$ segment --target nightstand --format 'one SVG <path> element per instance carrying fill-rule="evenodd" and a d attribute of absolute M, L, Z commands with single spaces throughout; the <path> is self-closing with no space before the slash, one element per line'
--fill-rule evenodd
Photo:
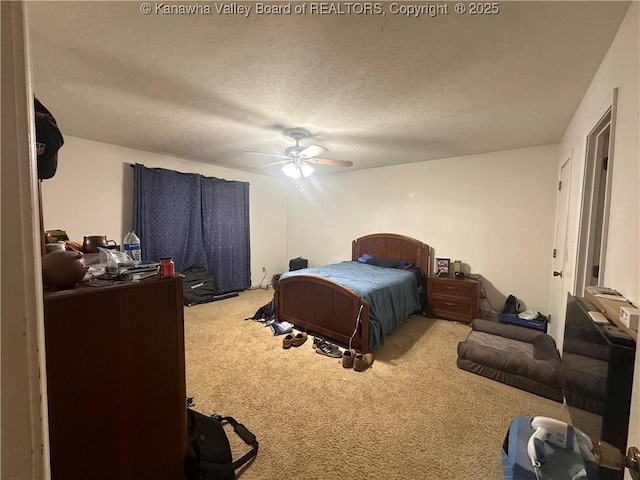
<path fill-rule="evenodd" d="M 452 277 L 428 277 L 427 282 L 427 297 L 429 305 L 429 312 L 431 316 L 450 320 L 454 320 L 469 323 L 473 321 L 478 316 L 479 304 L 479 281 L 470 279 L 459 279 Z"/>

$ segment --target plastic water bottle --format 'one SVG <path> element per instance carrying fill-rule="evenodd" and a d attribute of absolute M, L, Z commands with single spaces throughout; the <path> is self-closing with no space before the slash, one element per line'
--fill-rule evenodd
<path fill-rule="evenodd" d="M 124 252 L 137 264 L 141 262 L 141 245 L 140 240 L 133 230 L 130 230 L 125 236 L 123 240 L 123 244 Z"/>

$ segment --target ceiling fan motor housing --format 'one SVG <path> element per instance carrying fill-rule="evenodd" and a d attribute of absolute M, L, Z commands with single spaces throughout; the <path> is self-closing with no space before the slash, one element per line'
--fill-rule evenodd
<path fill-rule="evenodd" d="M 305 138 L 309 138 L 310 134 L 307 130 L 300 128 L 292 128 L 287 130 L 286 129 L 285 134 L 296 141 L 296 143 Z"/>
<path fill-rule="evenodd" d="M 285 156 L 290 157 L 296 158 L 299 156 L 300 152 L 304 150 L 304 147 L 298 146 L 300 145 L 296 145 L 294 146 L 290 146 L 285 149 Z"/>

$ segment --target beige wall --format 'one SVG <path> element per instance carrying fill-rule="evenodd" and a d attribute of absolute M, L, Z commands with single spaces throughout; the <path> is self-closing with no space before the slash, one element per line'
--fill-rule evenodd
<path fill-rule="evenodd" d="M 121 244 L 124 235 L 132 224 L 133 174 L 130 164 L 139 163 L 151 168 L 156 167 L 232 180 L 250 182 L 250 215 L 252 270 L 252 285 L 258 285 L 263 278 L 262 267 L 267 269 L 269 281 L 271 274 L 282 271 L 286 264 L 287 226 L 286 212 L 287 206 L 287 181 L 203 164 L 177 158 L 149 153 L 69 136 L 65 136 L 65 143 L 59 152 L 58 170 L 53 178 L 43 181 L 43 208 L 45 229 L 64 229 L 72 240 L 82 242 L 84 235 L 105 235 Z"/>
<path fill-rule="evenodd" d="M 296 189 L 291 188 L 289 210 L 289 256 L 304 255 L 314 265 L 350 259 L 351 240 L 365 234 L 377 232 L 394 232 L 417 238 L 430 245 L 434 256 L 462 260 L 470 272 L 481 275 L 490 300 L 497 310 L 502 310 L 507 295 L 514 294 L 530 308 L 544 312 L 548 311 L 551 258 L 556 198 L 556 146 L 537 147 L 476 155 L 310 178 Z"/>
<path fill-rule="evenodd" d="M 614 88 L 618 88 L 617 114 L 612 175 L 611 211 L 604 277 L 604 284 L 618 290 L 636 305 L 640 305 L 640 198 L 639 194 L 640 176 L 639 72 L 640 46 L 640 4 L 634 1 L 608 52 L 564 135 L 560 145 L 558 162 L 562 163 L 573 153 L 572 193 L 570 198 L 568 231 L 569 245 L 568 272 L 575 272 L 581 198 L 585 162 L 586 138 L 612 100 Z M 634 386 L 630 427 L 629 444 L 640 446 L 640 355 L 636 355 Z M 563 332 L 563 323 L 558 331 Z M 572 282 L 568 282 L 568 292 Z"/>

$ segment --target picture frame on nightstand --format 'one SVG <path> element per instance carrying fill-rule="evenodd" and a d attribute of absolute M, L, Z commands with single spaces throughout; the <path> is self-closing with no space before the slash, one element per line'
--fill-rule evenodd
<path fill-rule="evenodd" d="M 436 262 L 435 275 L 437 277 L 449 277 L 450 259 L 448 258 L 436 258 Z"/>

